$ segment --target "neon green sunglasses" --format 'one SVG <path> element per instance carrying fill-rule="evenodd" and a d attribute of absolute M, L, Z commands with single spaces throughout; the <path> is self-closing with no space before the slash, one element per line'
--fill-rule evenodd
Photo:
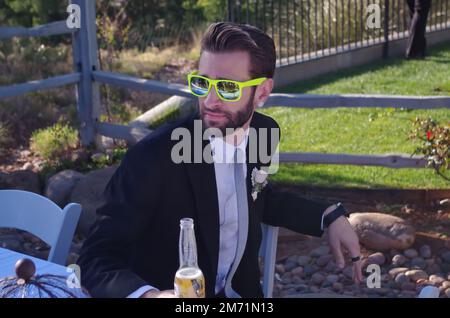
<path fill-rule="evenodd" d="M 198 71 L 194 71 L 188 75 L 188 83 L 191 93 L 196 96 L 201 97 L 206 97 L 210 91 L 212 86 L 214 86 L 216 90 L 217 94 L 221 100 L 229 102 L 234 102 L 239 101 L 242 96 L 242 89 L 245 87 L 255 86 L 259 85 L 267 79 L 266 77 L 263 77 L 243 82 L 236 81 L 232 80 L 220 79 L 215 80 L 202 76 L 198 75 Z"/>

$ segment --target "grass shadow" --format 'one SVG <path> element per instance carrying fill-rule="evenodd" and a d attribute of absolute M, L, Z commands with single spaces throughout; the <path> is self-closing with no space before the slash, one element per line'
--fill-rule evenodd
<path fill-rule="evenodd" d="M 373 182 L 368 182 L 367 178 L 359 177 L 349 177 L 342 175 L 331 174 L 324 171 L 317 171 L 305 170 L 306 174 L 302 174 L 306 181 L 293 179 L 286 176 L 290 172 L 301 173 L 302 164 L 289 164 L 289 168 L 286 164 L 282 164 L 283 169 L 279 171 L 279 175 L 274 180 L 279 183 L 290 184 L 316 186 L 333 188 L 337 187 L 348 188 L 357 187 L 370 189 L 377 188 L 385 188 L 389 185 L 385 183 Z M 287 172 L 286 169 L 290 169 Z"/>

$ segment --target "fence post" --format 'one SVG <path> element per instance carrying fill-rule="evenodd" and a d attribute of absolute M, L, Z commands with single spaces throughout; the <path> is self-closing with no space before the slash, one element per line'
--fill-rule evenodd
<path fill-rule="evenodd" d="M 227 11 L 228 21 L 230 22 L 234 22 L 233 5 L 232 1 L 234 0 L 227 0 Z"/>
<path fill-rule="evenodd" d="M 384 3 L 384 26 L 383 24 L 384 32 L 384 38 L 382 56 L 383 58 L 387 58 L 389 53 L 389 8 L 390 2 L 389 0 L 385 0 Z"/>
<path fill-rule="evenodd" d="M 100 100 L 99 85 L 93 81 L 92 71 L 99 70 L 97 38 L 96 37 L 96 19 L 95 0 L 71 0 L 70 3 L 80 6 L 80 27 L 79 31 L 74 33 L 73 38 L 73 53 L 74 67 L 76 71 L 81 73 L 81 80 L 77 87 L 77 106 L 81 141 L 84 146 L 92 145 L 96 140 L 96 123 L 98 122 L 100 113 Z"/>

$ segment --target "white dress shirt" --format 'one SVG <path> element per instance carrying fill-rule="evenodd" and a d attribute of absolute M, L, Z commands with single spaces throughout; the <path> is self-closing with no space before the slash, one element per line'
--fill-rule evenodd
<path fill-rule="evenodd" d="M 247 137 L 236 147 L 231 144 L 226 142 L 221 138 L 215 138 L 211 140 L 211 147 L 213 154 L 219 209 L 220 238 L 219 243 L 219 252 L 215 291 L 217 293 L 223 289 L 230 269 L 233 263 L 237 249 L 238 235 L 238 211 L 237 198 L 234 177 L 234 155 L 237 149 L 239 149 L 243 158 L 245 158 L 246 144 Z M 246 165 L 244 160 L 243 165 L 244 175 L 246 178 Z"/>

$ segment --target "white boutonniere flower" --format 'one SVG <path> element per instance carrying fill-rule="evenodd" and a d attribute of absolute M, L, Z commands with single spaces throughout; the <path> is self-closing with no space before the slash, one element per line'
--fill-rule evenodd
<path fill-rule="evenodd" d="M 252 187 L 252 191 L 251 195 L 253 199 L 254 202 L 257 198 L 258 193 L 266 186 L 268 182 L 267 179 L 268 175 L 267 171 L 266 171 L 262 169 L 258 170 L 257 168 L 254 168 L 251 175 Z"/>

